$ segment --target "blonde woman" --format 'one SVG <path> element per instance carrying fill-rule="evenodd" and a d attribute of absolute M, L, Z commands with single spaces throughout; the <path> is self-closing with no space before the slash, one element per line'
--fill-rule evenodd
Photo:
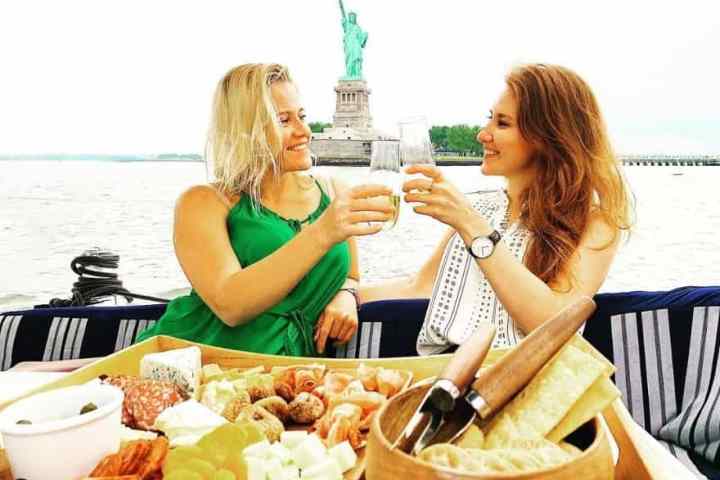
<path fill-rule="evenodd" d="M 359 280 L 357 250 L 353 236 L 375 234 L 394 213 L 388 202 L 373 201 L 372 197 L 391 194 L 387 187 L 366 185 L 348 189 L 332 181 L 323 181 L 304 174 L 312 165 L 309 148 L 310 133 L 296 87 L 285 67 L 274 64 L 246 64 L 228 71 L 217 87 L 206 157 L 212 161 L 216 183 L 192 187 L 180 196 L 175 210 L 174 245 L 178 260 L 192 287 L 191 294 L 173 300 L 157 324 L 140 335 L 139 341 L 161 333 L 217 346 L 273 354 L 311 356 L 324 351 L 327 341 L 347 342 L 357 329 L 356 287 Z"/>
<path fill-rule="evenodd" d="M 612 264 L 623 232 L 630 230 L 632 215 L 632 199 L 614 157 L 598 103 L 586 82 L 573 71 L 557 65 L 533 64 L 515 68 L 506 76 L 506 88 L 490 112 L 487 125 L 479 132 L 477 139 L 484 147 L 482 174 L 505 177 L 505 189 L 466 196 L 447 180 L 440 169 L 427 166 L 411 166 L 407 172 L 426 176 L 404 183 L 405 201 L 417 204 L 413 209 L 451 227 L 430 258 L 413 278 L 362 288 L 362 301 L 430 298 L 416 344 L 419 354 L 432 354 L 452 350 L 474 332 L 479 322 L 490 322 L 496 326 L 495 346 L 513 346 L 542 322 L 582 295 L 592 296 L 599 290 Z M 395 309 L 409 309 L 413 302 L 400 302 Z"/>

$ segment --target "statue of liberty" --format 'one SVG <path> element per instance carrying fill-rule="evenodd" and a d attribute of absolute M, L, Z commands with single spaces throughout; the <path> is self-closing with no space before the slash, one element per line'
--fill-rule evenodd
<path fill-rule="evenodd" d="M 362 79 L 363 49 L 367 43 L 368 33 L 363 31 L 356 21 L 357 17 L 356 12 L 351 12 L 346 15 L 343 3 L 343 0 L 339 0 L 342 19 L 344 52 L 345 56 L 345 65 L 346 71 L 344 80 L 355 80 Z"/>

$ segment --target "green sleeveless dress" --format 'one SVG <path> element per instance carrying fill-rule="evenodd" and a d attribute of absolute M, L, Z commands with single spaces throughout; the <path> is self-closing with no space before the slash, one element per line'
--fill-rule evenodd
<path fill-rule="evenodd" d="M 188 295 L 177 298 L 169 303 L 165 313 L 154 326 L 143 331 L 136 341 L 142 341 L 156 335 L 167 335 L 210 345 L 260 353 L 299 356 L 318 356 L 313 339 L 315 324 L 325 307 L 344 284 L 350 268 L 350 251 L 347 242 L 335 244 L 281 302 L 244 324 L 231 327 L 222 322 L 193 290 Z M 251 201 L 249 196 L 243 195 L 227 216 L 227 227 L 232 247 L 241 265 L 247 267 L 271 254 L 289 241 L 300 231 L 302 224 L 314 222 L 330 204 L 330 199 L 317 181 L 316 182 L 322 193 L 319 207 L 304 220 L 285 219 L 271 210 Z"/>

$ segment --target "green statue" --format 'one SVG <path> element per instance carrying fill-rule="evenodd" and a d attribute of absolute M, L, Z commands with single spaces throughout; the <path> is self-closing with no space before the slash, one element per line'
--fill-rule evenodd
<path fill-rule="evenodd" d="M 362 68 L 363 58 L 362 51 L 366 44 L 369 33 L 363 31 L 356 21 L 357 17 L 353 11 L 346 15 L 343 3 L 343 0 L 339 0 L 339 3 L 342 17 L 343 37 L 346 73 L 343 79 L 350 80 L 362 79 Z"/>

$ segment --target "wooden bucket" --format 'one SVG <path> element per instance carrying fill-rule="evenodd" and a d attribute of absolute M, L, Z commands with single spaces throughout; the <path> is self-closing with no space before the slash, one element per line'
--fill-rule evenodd
<path fill-rule="evenodd" d="M 523 473 L 464 474 L 458 471 L 432 465 L 391 447 L 392 443 L 397 437 L 412 416 L 430 385 L 426 384 L 417 386 L 398 395 L 388 402 L 376 413 L 372 423 L 367 446 L 367 454 L 366 479 L 371 480 L 398 479 L 413 480 L 448 479 L 473 480 L 529 479 L 608 480 L 614 479 L 614 467 L 609 442 L 601 425 L 599 416 L 588 422 L 571 435 L 567 440 L 583 451 L 581 455 L 569 462 L 549 468 Z"/>

